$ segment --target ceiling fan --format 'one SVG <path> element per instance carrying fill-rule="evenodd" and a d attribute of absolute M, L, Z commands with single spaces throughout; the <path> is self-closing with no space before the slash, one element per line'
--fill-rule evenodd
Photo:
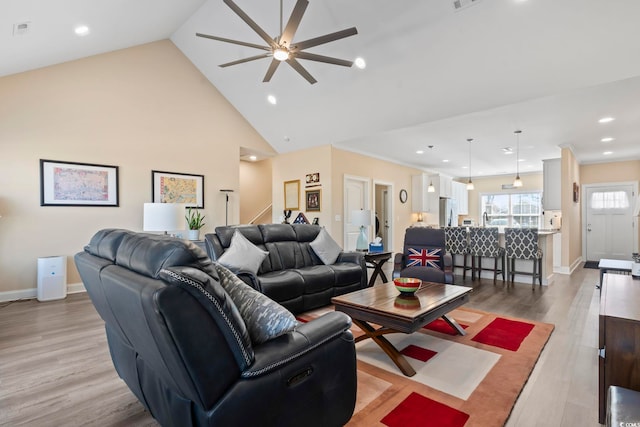
<path fill-rule="evenodd" d="M 280 0 L 280 34 L 273 39 L 231 0 L 222 0 L 228 6 L 244 21 L 266 42 L 267 46 L 209 35 L 196 32 L 196 36 L 268 51 L 266 53 L 218 65 L 222 67 L 226 67 L 268 57 L 273 57 L 262 82 L 269 82 L 282 61 L 285 61 L 311 84 L 318 82 L 300 63 L 297 59 L 303 59 L 349 67 L 354 63 L 350 61 L 306 52 L 303 50 L 357 34 L 357 29 L 354 27 L 299 42 L 292 41 L 309 2 L 308 0 L 298 0 L 284 29 L 282 25 L 282 0 Z"/>

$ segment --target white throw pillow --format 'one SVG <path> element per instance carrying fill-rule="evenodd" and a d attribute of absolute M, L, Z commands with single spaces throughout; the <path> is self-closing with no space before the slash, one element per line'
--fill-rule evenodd
<path fill-rule="evenodd" d="M 313 250 L 320 259 L 325 265 L 329 265 L 335 263 L 335 262 L 342 251 L 342 249 L 332 238 L 325 228 L 323 227 L 318 235 L 310 244 Z"/>
<path fill-rule="evenodd" d="M 220 257 L 217 262 L 223 265 L 234 272 L 247 271 L 256 275 L 264 258 L 268 255 L 267 251 L 262 250 L 249 241 L 243 234 L 236 230 L 232 237 L 230 246 Z"/>

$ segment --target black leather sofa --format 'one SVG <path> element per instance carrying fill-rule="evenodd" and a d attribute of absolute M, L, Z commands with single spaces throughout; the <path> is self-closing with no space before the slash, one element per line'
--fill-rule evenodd
<path fill-rule="evenodd" d="M 110 352 L 116 371 L 147 410 L 162 426 L 341 426 L 349 420 L 355 407 L 356 387 L 356 362 L 353 336 L 349 330 L 351 319 L 342 313 L 332 312 L 308 323 L 296 325 L 294 330 L 258 345 L 251 342 L 244 322 L 232 300 L 217 281 L 212 262 L 203 250 L 190 242 L 169 237 L 135 233 L 124 230 L 109 229 L 97 232 L 84 250 L 75 256 L 75 263 L 93 304 L 104 321 Z"/>
<path fill-rule="evenodd" d="M 309 244 L 317 237 L 322 227 L 308 224 L 265 224 L 260 225 L 226 226 L 217 227 L 214 233 L 205 234 L 206 250 L 213 261 L 218 260 L 229 247 L 233 234 L 237 230 L 255 245 L 269 253 L 262 263 L 257 273 L 237 272 L 238 276 L 248 284 L 284 306 L 294 314 L 331 304 L 331 297 L 362 289 L 368 286 L 366 265 L 362 253 L 356 252 L 342 252 L 334 264 L 326 265 L 319 259 Z"/>

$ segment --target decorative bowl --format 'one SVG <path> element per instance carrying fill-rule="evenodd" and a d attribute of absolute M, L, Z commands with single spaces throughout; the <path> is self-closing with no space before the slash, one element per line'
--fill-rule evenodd
<path fill-rule="evenodd" d="M 393 280 L 395 286 L 397 290 L 403 294 L 412 294 L 416 292 L 420 286 L 422 282 L 420 279 L 414 278 L 405 277 L 401 277 Z"/>

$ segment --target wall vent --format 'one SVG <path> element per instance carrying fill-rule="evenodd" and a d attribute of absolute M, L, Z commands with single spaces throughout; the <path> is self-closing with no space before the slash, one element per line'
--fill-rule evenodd
<path fill-rule="evenodd" d="M 27 34 L 30 30 L 32 25 L 30 21 L 24 21 L 26 22 L 16 23 L 13 26 L 13 36 L 19 36 Z"/>
<path fill-rule="evenodd" d="M 472 5 L 480 2 L 480 0 L 453 0 L 454 11 L 458 11 L 464 9 Z"/>

